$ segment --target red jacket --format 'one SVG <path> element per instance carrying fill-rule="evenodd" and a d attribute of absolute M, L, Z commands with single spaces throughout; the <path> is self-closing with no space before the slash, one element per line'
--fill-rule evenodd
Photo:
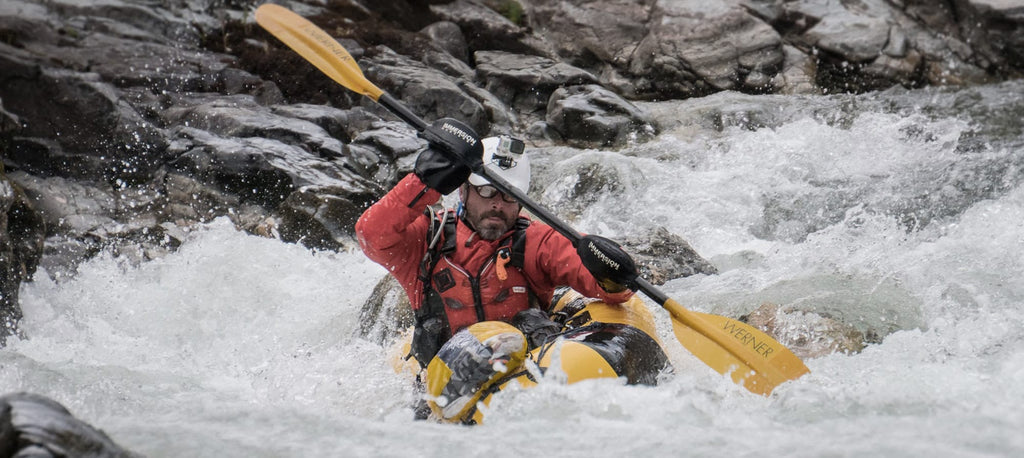
<path fill-rule="evenodd" d="M 425 212 L 428 205 L 438 201 L 440 193 L 425 186 L 415 174 L 409 174 L 379 201 L 365 211 L 354 227 L 363 252 L 372 260 L 387 268 L 405 289 L 414 310 L 418 310 L 423 302 L 423 285 L 418 276 L 421 260 L 427 249 L 427 233 L 431 218 Z M 523 271 L 530 289 L 541 301 L 543 307 L 549 304 L 555 288 L 559 286 L 569 286 L 586 296 L 597 298 L 609 303 L 621 303 L 629 299 L 633 293 L 629 290 L 612 294 L 603 290 L 582 263 L 570 241 L 545 224 L 534 222 L 527 227 Z M 456 232 L 456 249 L 450 256 L 451 261 L 468 272 L 479 272 L 483 264 L 494 258 L 499 242 L 482 239 L 460 220 Z M 472 236 L 471 243 L 467 247 L 465 242 Z"/>

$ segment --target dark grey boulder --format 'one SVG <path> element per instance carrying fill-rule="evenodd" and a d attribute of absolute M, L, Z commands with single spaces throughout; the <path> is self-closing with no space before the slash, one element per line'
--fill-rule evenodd
<path fill-rule="evenodd" d="M 2 94 L 5 108 L 17 114 L 22 126 L 18 136 L 44 140 L 15 143 L 7 159 L 16 165 L 32 169 L 44 174 L 73 176 L 118 177 L 135 180 L 143 179 L 153 171 L 160 155 L 167 143 L 159 128 L 143 117 L 121 97 L 116 89 L 92 73 L 81 73 L 62 69 L 40 68 L 31 63 L 0 57 L 0 85 L 5 88 Z"/>
<path fill-rule="evenodd" d="M 369 190 L 361 195 L 354 195 L 350 190 L 337 187 L 308 186 L 291 193 L 279 207 L 281 222 L 277 229 L 283 241 L 300 243 L 310 248 L 336 251 L 356 247 L 352 229 L 362 212 L 379 197 L 379 193 Z"/>
<path fill-rule="evenodd" d="M 477 76 L 483 82 L 483 87 L 517 111 L 529 113 L 542 111 L 546 108 L 551 94 L 557 89 L 564 86 L 598 83 L 597 77 L 587 71 L 559 61 L 543 57 L 496 51 L 480 51 L 475 54 Z"/>
<path fill-rule="evenodd" d="M 711 275 L 718 273 L 718 269 L 707 260 L 702 257 L 681 237 L 668 231 L 666 228 L 658 226 L 643 233 L 628 237 L 620 241 L 625 248 L 634 257 L 642 277 L 656 285 L 660 285 L 670 280 L 698 274 Z"/>
<path fill-rule="evenodd" d="M 650 0 L 640 1 L 631 0 L 585 1 L 535 0 L 525 2 L 531 23 L 536 31 L 550 42 L 557 56 L 571 64 L 598 71 L 604 63 L 619 69 L 627 67 L 638 45 L 648 33 L 648 24 L 656 2 Z"/>
<path fill-rule="evenodd" d="M 782 39 L 774 29 L 742 8 L 684 3 L 658 9 L 653 12 L 650 31 L 640 43 L 629 64 L 629 73 L 639 79 L 636 88 L 637 96 L 665 98 L 681 98 L 704 95 L 721 90 L 740 90 L 750 92 L 772 92 L 769 82 L 783 67 Z"/>
<path fill-rule="evenodd" d="M 458 24 L 450 21 L 439 21 L 428 26 L 421 30 L 422 33 L 429 37 L 432 41 L 453 57 L 468 63 L 469 57 L 468 46 L 464 35 Z"/>
<path fill-rule="evenodd" d="M 515 23 L 494 9 L 478 2 L 466 0 L 456 0 L 452 2 L 431 5 L 429 10 L 444 20 L 456 24 L 461 28 L 471 55 L 476 51 L 487 50 L 499 50 L 513 53 L 552 56 L 548 44 L 525 27 Z"/>
<path fill-rule="evenodd" d="M 644 141 L 656 135 L 655 129 L 650 123 L 646 115 L 641 109 L 612 92 L 598 85 L 584 85 L 560 88 L 551 95 L 546 117 L 547 124 L 559 134 L 564 141 L 573 146 L 584 148 L 621 147 L 631 142 Z"/>
<path fill-rule="evenodd" d="M 22 313 L 18 300 L 20 284 L 32 278 L 43 254 L 46 226 L 40 214 L 36 212 L 30 200 L 19 186 L 2 174 L 0 168 L 0 235 L 0 302 L 0 347 L 4 346 L 8 337 L 21 334 L 18 326 Z"/>
<path fill-rule="evenodd" d="M 379 86 L 387 91 L 423 119 L 430 120 L 447 117 L 458 119 L 480 132 L 488 132 L 490 122 L 481 103 L 461 89 L 458 83 L 443 73 L 424 64 L 395 53 L 387 48 L 377 47 L 372 50 L 376 53 L 360 61 L 364 73 Z M 385 114 L 386 119 L 395 119 L 393 114 Z M 381 112 L 386 113 L 382 108 L 374 107 Z"/>

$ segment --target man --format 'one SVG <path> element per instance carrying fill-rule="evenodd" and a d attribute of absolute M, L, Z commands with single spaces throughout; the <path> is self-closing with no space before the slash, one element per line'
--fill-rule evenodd
<path fill-rule="evenodd" d="M 522 206 L 511 197 L 500 192 L 483 177 L 473 173 L 466 164 L 483 162 L 484 166 L 524 193 L 529 189 L 529 158 L 523 154 L 523 143 L 505 136 L 480 140 L 468 126 L 452 119 L 441 119 L 428 131 L 446 138 L 428 137 L 429 147 L 420 153 L 413 172 L 405 177 L 377 203 L 367 209 L 356 224 L 356 233 L 365 255 L 388 269 L 405 289 L 414 311 L 416 325 L 411 352 L 425 368 L 443 343 L 461 329 L 479 321 L 511 321 L 539 307 L 547 309 L 556 286 L 569 286 L 583 294 L 610 303 L 623 303 L 634 293 L 627 288 L 636 276 L 635 263 L 616 243 L 591 235 L 581 241 L 579 250 L 566 238 L 548 226 L 520 216 Z M 443 211 L 433 216 L 426 208 L 457 189 L 459 193 L 459 211 Z"/>

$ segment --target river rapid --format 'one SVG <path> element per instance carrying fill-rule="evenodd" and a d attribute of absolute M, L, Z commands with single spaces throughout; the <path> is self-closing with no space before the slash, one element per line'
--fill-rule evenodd
<path fill-rule="evenodd" d="M 778 387 L 769 398 L 752 395 L 690 356 L 674 339 L 667 313 L 649 302 L 675 371 L 658 386 L 627 386 L 615 379 L 566 386 L 549 379 L 534 389 L 503 391 L 486 411 L 486 423 L 472 428 L 413 421 L 409 381 L 393 374 L 385 347 L 358 337 L 360 308 L 385 271 L 358 252 L 319 252 L 239 232 L 221 220 L 193 229 L 178 252 L 137 265 L 106 254 L 80 266 L 76 275 L 56 280 L 43 271 L 21 289 L 25 338 L 0 349 L 0 392 L 29 391 L 50 396 L 127 448 L 151 457 L 508 456 L 790 456 L 1008 457 L 1024 455 L 1024 128 L 1024 82 L 965 89 L 894 90 L 857 96 L 753 96 L 725 93 L 700 99 L 642 105 L 666 127 L 655 139 L 614 152 L 557 147 L 535 150 L 535 183 L 531 195 L 582 230 L 619 239 L 659 225 L 687 240 L 721 272 L 670 281 L 663 289 L 690 309 L 736 317 L 766 302 L 834 317 L 863 331 L 873 341 L 859 355 L 836 354 L 805 360 L 812 373 Z M 604 180 L 580 195 L 579 173 Z"/>

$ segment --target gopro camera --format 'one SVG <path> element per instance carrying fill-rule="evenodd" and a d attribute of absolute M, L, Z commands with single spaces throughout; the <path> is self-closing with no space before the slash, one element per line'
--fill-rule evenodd
<path fill-rule="evenodd" d="M 495 153 L 491 159 L 501 168 L 506 169 L 516 166 L 515 157 L 522 155 L 525 149 L 524 141 L 504 135 L 499 137 L 499 142 Z"/>

